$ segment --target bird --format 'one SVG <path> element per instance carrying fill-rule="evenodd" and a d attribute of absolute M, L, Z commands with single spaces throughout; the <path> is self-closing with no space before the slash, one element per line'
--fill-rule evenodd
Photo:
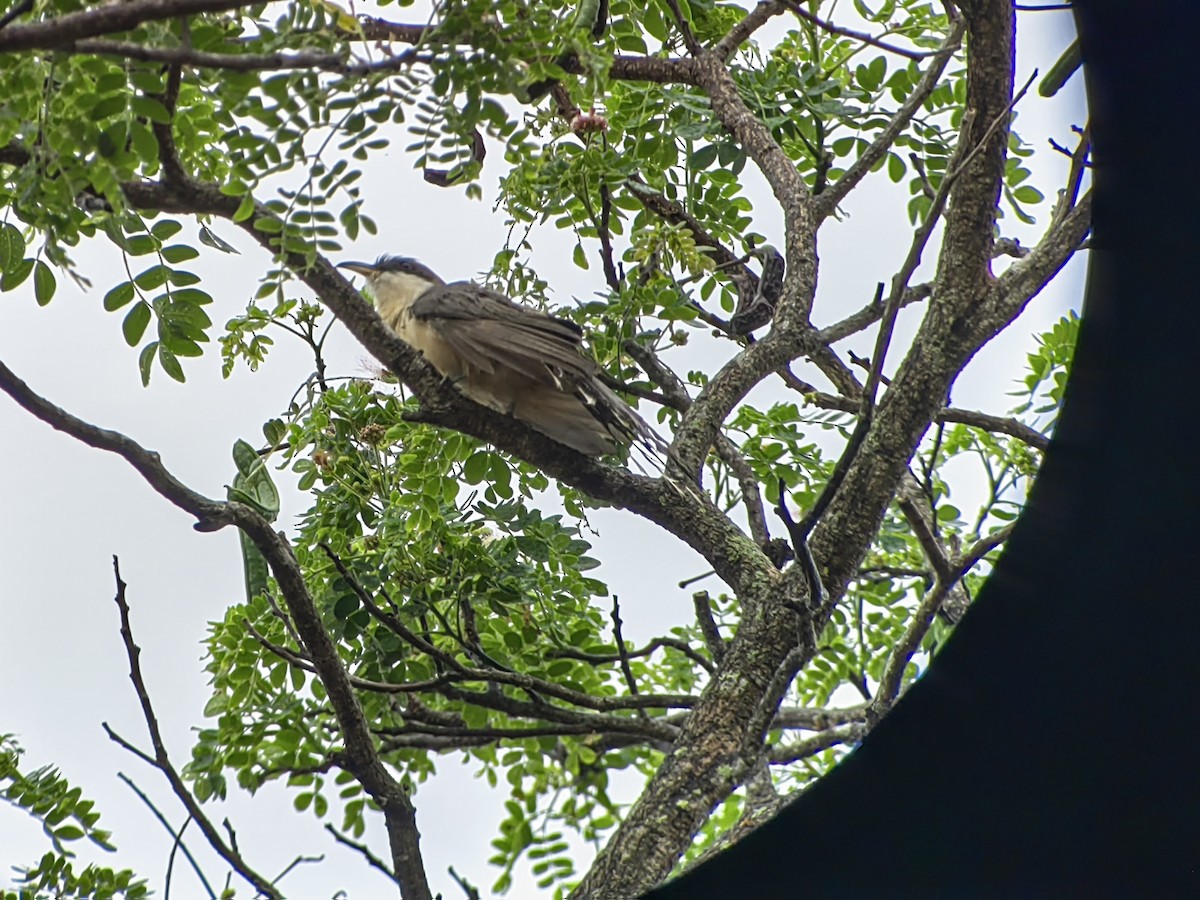
<path fill-rule="evenodd" d="M 730 320 L 730 329 L 736 336 L 744 336 L 769 323 L 773 317 L 781 292 L 785 269 L 785 259 L 772 245 L 765 244 L 751 251 L 750 255 L 758 258 L 762 265 L 762 273 L 758 281 L 757 289 L 753 297 L 747 294 L 740 297 L 736 310 Z"/>
<path fill-rule="evenodd" d="M 588 456 L 597 457 L 616 452 L 634 443 L 653 453 L 664 451 L 666 443 L 629 405 L 602 381 L 598 364 L 583 350 L 583 331 L 576 323 L 518 303 L 501 293 L 469 281 L 446 282 L 429 267 L 410 257 L 384 254 L 374 262 L 339 262 L 339 267 L 364 276 L 380 317 L 392 330 L 468 398 L 524 422 L 558 442 Z"/>

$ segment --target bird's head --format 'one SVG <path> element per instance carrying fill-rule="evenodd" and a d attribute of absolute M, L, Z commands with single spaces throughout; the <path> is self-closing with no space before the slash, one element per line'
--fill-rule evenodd
<path fill-rule="evenodd" d="M 385 305 L 390 306 L 396 303 L 406 306 L 430 288 L 446 283 L 428 267 L 412 258 L 399 256 L 383 255 L 373 263 L 352 261 L 339 263 L 338 267 L 363 275 L 381 313 Z"/>

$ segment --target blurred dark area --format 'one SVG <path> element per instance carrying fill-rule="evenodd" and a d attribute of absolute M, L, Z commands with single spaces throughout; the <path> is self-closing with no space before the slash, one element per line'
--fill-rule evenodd
<path fill-rule="evenodd" d="M 1079 0 L 1074 4 L 1094 133 L 1094 229 L 1081 336 L 1058 430 L 1019 526 L 976 603 L 930 668 L 889 717 L 831 773 L 761 829 L 685 876 L 647 895 L 654 900 L 821 897 L 1200 897 L 1200 762 L 1192 732 L 1200 713 L 1200 593 L 1194 578 L 1200 554 L 1200 479 L 1198 472 L 1200 357 L 1190 342 L 1200 331 L 1200 299 L 1195 272 L 1200 230 L 1200 94 L 1195 85 L 1195 44 L 1200 8 L 1188 0 Z"/>

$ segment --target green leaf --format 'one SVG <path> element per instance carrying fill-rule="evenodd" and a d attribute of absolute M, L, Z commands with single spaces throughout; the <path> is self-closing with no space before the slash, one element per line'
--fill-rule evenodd
<path fill-rule="evenodd" d="M 151 234 L 161 242 L 164 242 L 169 239 L 182 230 L 182 226 L 178 221 L 166 219 L 155 223 L 151 229 Z"/>
<path fill-rule="evenodd" d="M 162 103 L 153 98 L 141 96 L 132 98 L 130 106 L 135 115 L 159 124 L 166 124 L 170 123 L 171 118 L 169 113 Z M 122 101 L 122 109 L 124 108 Z"/>
<path fill-rule="evenodd" d="M 146 345 L 139 356 L 139 371 L 143 386 L 148 386 L 154 358 L 159 344 L 156 340 Z"/>
<path fill-rule="evenodd" d="M 273 418 L 263 425 L 263 434 L 269 445 L 274 447 L 281 445 L 286 437 L 287 429 L 283 422 L 277 418 Z"/>
<path fill-rule="evenodd" d="M 190 246 L 180 244 L 164 247 L 161 253 L 166 261 L 173 264 L 182 262 L 199 257 L 199 251 Z"/>
<path fill-rule="evenodd" d="M 152 290 L 161 286 L 166 283 L 170 271 L 166 265 L 158 264 L 147 269 L 137 275 L 135 279 L 136 285 L 144 290 Z"/>
<path fill-rule="evenodd" d="M 153 252 L 159 247 L 159 243 L 150 235 L 142 234 L 127 238 L 125 248 L 128 253 L 133 256 L 139 256 L 146 255 Z"/>
<path fill-rule="evenodd" d="M 173 379 L 181 383 L 186 381 L 182 368 L 175 354 L 163 344 L 159 342 L 158 347 L 158 356 L 160 364 L 164 371 Z"/>
<path fill-rule="evenodd" d="M 1032 204 L 1040 203 L 1044 199 L 1044 195 L 1036 188 L 1030 185 L 1024 185 L 1013 190 L 1013 196 L 1018 202 Z"/>
<path fill-rule="evenodd" d="M 469 484 L 477 484 L 483 481 L 487 476 L 491 461 L 491 454 L 486 451 L 477 451 L 468 458 L 464 464 L 463 471 L 464 480 Z"/>
<path fill-rule="evenodd" d="M 34 271 L 34 277 L 35 299 L 39 306 L 45 306 L 51 301 L 56 289 L 56 279 L 52 269 L 39 259 L 35 264 Z"/>
<path fill-rule="evenodd" d="M 20 230 L 8 223 L 2 223 L 0 227 L 0 272 L 4 272 L 24 258 L 26 245 Z"/>
<path fill-rule="evenodd" d="M 232 217 L 232 221 L 236 223 L 244 221 L 250 217 L 255 212 L 255 204 L 253 196 L 248 193 L 243 196 L 237 209 Z"/>
<path fill-rule="evenodd" d="M 283 221 L 273 216 L 261 216 L 254 221 L 253 226 L 255 230 L 265 233 L 277 234 L 283 231 Z"/>
<path fill-rule="evenodd" d="M 961 511 L 955 506 L 948 504 L 943 504 L 937 508 L 937 519 L 942 522 L 949 522 L 958 519 L 961 515 Z"/>
<path fill-rule="evenodd" d="M 219 250 L 226 253 L 237 254 L 241 254 L 237 248 L 225 241 L 217 235 L 207 226 L 202 226 L 200 232 L 199 239 L 201 243 Z"/>
<path fill-rule="evenodd" d="M 0 278 L 0 291 L 7 292 L 17 287 L 27 279 L 34 269 L 35 260 L 31 258 L 25 258 L 6 268 Z"/>
<path fill-rule="evenodd" d="M 151 319 L 152 309 L 145 301 L 139 301 L 126 316 L 122 325 L 122 329 L 125 340 L 130 347 L 135 346 L 140 342 Z"/>
<path fill-rule="evenodd" d="M 122 112 L 126 109 L 126 94 L 117 94 L 101 98 L 96 104 L 91 107 L 89 115 L 91 119 L 96 121 L 104 119 Z"/>

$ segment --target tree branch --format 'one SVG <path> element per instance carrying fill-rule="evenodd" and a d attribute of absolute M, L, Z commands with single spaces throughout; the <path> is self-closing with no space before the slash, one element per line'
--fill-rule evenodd
<path fill-rule="evenodd" d="M 9 26 L 0 31 L 0 53 L 16 52 L 37 49 L 52 49 L 96 35 L 132 30 L 142 23 L 198 13 L 230 11 L 250 5 L 244 0 L 127 0 L 127 2 L 111 3 L 26 24 Z"/>
<path fill-rule="evenodd" d="M 866 723 L 853 723 L 823 731 L 811 737 L 772 748 L 768 755 L 769 765 L 788 765 L 810 757 L 825 750 L 840 744 L 856 743 L 864 737 L 867 731 Z"/>
<path fill-rule="evenodd" d="M 922 640 L 939 608 L 949 593 L 982 558 L 1006 540 L 1011 534 L 1016 523 L 1010 523 L 975 544 L 966 552 L 948 564 L 945 576 L 938 574 L 935 584 L 915 610 L 903 635 L 894 647 L 882 673 L 876 694 L 868 709 L 868 720 L 872 723 L 879 720 L 894 704 L 899 695 L 905 668 Z"/>
<path fill-rule="evenodd" d="M 774 0 L 760 0 L 721 40 L 716 43 L 712 49 L 721 59 L 726 61 L 760 28 L 773 17 L 780 15 L 783 11 L 783 4 Z"/>
<path fill-rule="evenodd" d="M 131 629 L 130 610 L 125 596 L 126 584 L 121 577 L 118 558 L 113 555 L 113 569 L 117 588 L 115 598 L 120 617 L 120 630 L 129 666 L 129 677 L 135 689 L 154 751 L 153 757 L 135 750 L 137 755 L 157 769 L 166 777 L 176 797 L 195 821 L 216 853 L 235 871 L 253 886 L 259 894 L 272 898 L 282 898 L 282 894 L 269 880 L 255 871 L 240 854 L 235 846 L 227 844 L 186 786 L 169 758 L 140 667 L 140 649 L 135 642 Z M 132 750 L 131 745 L 120 739 L 105 725 L 105 729 L 111 738 Z"/>
<path fill-rule="evenodd" d="M 549 475 L 594 497 L 626 507 L 671 532 L 700 553 L 735 591 L 772 568 L 769 562 L 749 538 L 708 501 L 660 479 L 652 479 L 608 466 L 553 441 L 519 420 L 469 401 L 387 327 L 342 274 L 319 256 L 314 262 L 297 253 L 284 253 L 285 262 L 381 363 L 398 375 L 422 402 L 421 420 L 476 436 L 534 465 Z M 214 215 L 232 219 L 242 199 L 223 195 L 217 185 L 192 181 L 183 186 L 151 181 L 126 182 L 122 187 L 128 201 L 136 207 L 177 213 Z M 256 229 L 255 222 L 266 220 L 282 225 L 270 211 L 258 204 L 253 215 L 237 224 L 274 255 L 278 235 Z"/>
<path fill-rule="evenodd" d="M 832 214 L 837 206 L 883 157 L 936 87 L 947 64 L 961 45 L 965 26 L 961 20 L 954 22 L 942 45 L 935 53 L 917 85 L 882 130 L 841 177 L 816 198 L 816 215 L 822 219 Z"/>
<path fill-rule="evenodd" d="M 403 787 L 387 772 L 377 755 L 366 719 L 338 653 L 305 586 L 300 568 L 286 540 L 255 510 L 238 502 L 214 502 L 188 489 L 164 468 L 158 458 L 124 435 L 92 426 L 39 397 L 0 361 L 0 387 L 33 415 L 91 446 L 117 453 L 128 461 L 150 485 L 173 504 L 198 517 L 200 530 L 214 530 L 229 524 L 237 525 L 252 539 L 269 564 L 309 656 L 319 674 L 346 743 L 346 766 L 383 810 L 396 870 L 407 900 L 431 900 L 421 860 L 414 810 Z"/>
<path fill-rule="evenodd" d="M 916 61 L 935 55 L 938 51 L 916 51 L 894 45 L 878 39 L 867 33 L 844 28 L 822 19 L 799 6 L 790 0 L 782 0 L 784 6 L 799 18 L 809 22 L 829 33 L 853 39 L 878 48 L 904 57 Z"/>

